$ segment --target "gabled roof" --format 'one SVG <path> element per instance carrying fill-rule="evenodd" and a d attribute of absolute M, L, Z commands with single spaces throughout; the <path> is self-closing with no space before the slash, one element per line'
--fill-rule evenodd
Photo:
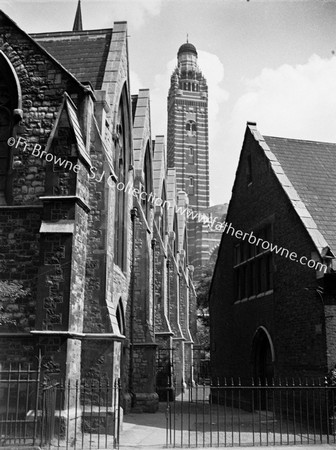
<path fill-rule="evenodd" d="M 141 171 L 143 170 L 146 147 L 147 141 L 151 142 L 151 137 L 150 132 L 151 128 L 150 123 L 150 102 L 149 89 L 140 89 L 138 96 L 132 96 L 132 105 L 133 127 L 133 144 L 134 166 L 137 171 Z"/>
<path fill-rule="evenodd" d="M 155 141 L 153 163 L 153 182 L 154 192 L 157 197 L 162 198 L 162 188 L 165 181 L 166 163 L 166 156 L 164 136 L 156 136 Z"/>
<path fill-rule="evenodd" d="M 85 85 L 84 87 L 77 78 L 52 55 L 31 36 L 33 35 L 29 35 L 20 28 L 8 15 L 3 12 L 5 11 L 0 10 L 0 21 L 3 17 L 6 20 L 21 33 L 26 38 L 40 51 L 44 53 L 54 64 L 56 64 L 59 69 L 63 72 L 67 74 L 74 82 L 80 86 L 80 88 L 85 89 Z"/>
<path fill-rule="evenodd" d="M 336 144 L 266 136 L 264 137 L 260 134 L 254 125 L 247 125 L 267 157 L 277 178 L 311 237 L 321 256 L 328 254 L 328 249 L 336 255 L 336 194 L 335 190 L 336 170 Z"/>
<path fill-rule="evenodd" d="M 31 34 L 30 36 L 58 61 L 81 82 L 90 82 L 94 89 L 100 90 L 102 86 L 112 35 L 112 29 L 102 29 L 98 30 L 59 32 Z"/>
<path fill-rule="evenodd" d="M 67 93 L 64 93 L 63 101 L 59 109 L 57 117 L 52 130 L 50 134 L 46 148 L 47 153 L 52 144 L 61 116 L 64 110 L 67 112 L 69 123 L 74 133 L 78 154 L 79 158 L 80 158 L 90 167 L 92 166 L 90 156 L 87 151 L 84 143 L 81 130 L 78 119 L 76 107 Z"/>

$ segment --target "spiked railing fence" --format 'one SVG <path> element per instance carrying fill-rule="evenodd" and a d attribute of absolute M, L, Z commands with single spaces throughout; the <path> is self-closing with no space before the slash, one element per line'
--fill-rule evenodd
<path fill-rule="evenodd" d="M 311 381 L 293 380 L 273 380 L 269 383 L 253 382 L 243 384 L 240 380 L 223 380 L 222 385 L 218 382 L 191 386 L 186 390 L 182 388 L 175 387 L 175 391 L 181 393 L 172 400 L 167 391 L 166 414 L 166 447 L 173 447 L 244 446 L 249 445 L 261 446 L 266 445 L 301 445 L 323 443 L 335 443 L 336 409 L 335 386 L 331 386 L 324 380 Z"/>
<path fill-rule="evenodd" d="M 55 379 L 41 380 L 40 370 L 28 365 L 18 365 L 5 367 L 0 367 L 0 446 L 38 445 L 46 447 L 84 448 L 119 448 L 119 436 L 122 417 L 122 410 L 120 406 L 121 391 L 120 380 L 116 380 L 111 386 L 107 380 L 87 380 L 80 384 L 78 381 L 70 381 L 65 384 Z"/>

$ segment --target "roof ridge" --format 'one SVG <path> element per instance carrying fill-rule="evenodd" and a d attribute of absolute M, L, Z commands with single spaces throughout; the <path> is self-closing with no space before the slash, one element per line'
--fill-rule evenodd
<path fill-rule="evenodd" d="M 322 141 L 311 140 L 294 138 L 290 138 L 277 136 L 263 135 L 264 138 L 267 138 L 276 139 L 289 141 L 304 142 L 318 144 L 324 144 L 335 145 L 336 147 L 336 142 Z"/>
<path fill-rule="evenodd" d="M 69 35 L 67 36 L 79 35 L 100 34 L 106 34 L 106 32 L 113 32 L 113 28 L 102 28 L 98 29 L 87 30 L 77 31 L 72 31 L 66 30 L 62 31 L 46 32 L 34 33 L 30 33 L 29 36 L 33 38 L 40 37 L 44 37 L 60 35 Z"/>

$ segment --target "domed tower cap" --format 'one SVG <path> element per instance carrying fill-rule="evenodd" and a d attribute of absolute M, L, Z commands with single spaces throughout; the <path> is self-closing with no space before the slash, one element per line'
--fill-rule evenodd
<path fill-rule="evenodd" d="M 179 56 L 183 53 L 192 53 L 198 56 L 196 48 L 194 45 L 188 42 L 180 46 L 179 50 L 178 51 L 177 56 Z"/>

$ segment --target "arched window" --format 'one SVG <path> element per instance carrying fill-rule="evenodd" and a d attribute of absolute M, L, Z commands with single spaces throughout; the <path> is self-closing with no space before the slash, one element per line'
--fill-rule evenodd
<path fill-rule="evenodd" d="M 124 311 L 122 301 L 122 299 L 120 299 L 117 308 L 116 313 L 116 317 L 119 329 L 120 334 L 125 335 L 125 324 Z"/>
<path fill-rule="evenodd" d="M 5 55 L 0 50 L 0 205 L 10 203 L 10 190 L 8 184 L 8 179 L 11 163 L 11 155 L 10 148 L 7 143 L 9 137 L 15 137 L 15 124 L 22 118 L 14 114 L 20 106 L 19 102 L 21 98 L 20 89 L 17 78 L 13 69 Z"/>
<path fill-rule="evenodd" d="M 188 263 L 189 256 L 188 255 L 187 235 L 187 228 L 185 228 L 184 233 L 184 240 L 183 244 L 184 254 L 185 255 L 184 260 L 184 269 L 185 269 Z"/>
<path fill-rule="evenodd" d="M 195 191 L 195 181 L 193 176 L 190 176 L 188 180 L 188 182 L 187 191 L 189 195 L 194 195 Z"/>
<path fill-rule="evenodd" d="M 179 239 L 178 235 L 178 231 L 177 216 L 175 212 L 174 217 L 173 230 L 175 234 L 174 245 L 173 249 L 173 253 L 175 258 L 177 257 L 178 245 L 178 239 Z"/>
<path fill-rule="evenodd" d="M 129 116 L 127 94 L 124 87 L 120 100 L 115 128 L 115 156 L 114 161 L 116 174 L 119 186 L 122 187 L 122 182 L 125 187 L 127 183 L 127 176 L 129 163 L 130 145 L 130 137 Z M 126 239 L 128 230 L 127 223 L 127 204 L 125 189 L 116 189 L 115 202 L 115 224 L 114 247 L 114 261 L 122 270 L 126 270 L 126 251 L 127 239 Z"/>
<path fill-rule="evenodd" d="M 166 233 L 168 224 L 167 225 L 168 215 L 167 205 L 166 196 L 166 192 L 165 185 L 163 185 L 162 192 L 161 191 L 162 207 L 162 215 L 160 223 L 160 232 L 162 240 L 164 243 L 164 238 Z"/>
<path fill-rule="evenodd" d="M 146 195 L 143 195 L 141 201 L 143 210 L 145 213 L 147 220 L 149 219 L 150 206 L 150 202 L 148 201 L 148 197 L 150 194 L 152 190 L 151 164 L 150 153 L 150 148 L 149 143 L 148 141 L 146 148 L 146 150 L 144 162 L 144 184 L 142 187 L 142 191 L 146 193 Z"/>
<path fill-rule="evenodd" d="M 190 120 L 186 122 L 186 128 L 187 136 L 196 136 L 197 126 L 196 127 L 196 122 L 192 120 Z"/>

